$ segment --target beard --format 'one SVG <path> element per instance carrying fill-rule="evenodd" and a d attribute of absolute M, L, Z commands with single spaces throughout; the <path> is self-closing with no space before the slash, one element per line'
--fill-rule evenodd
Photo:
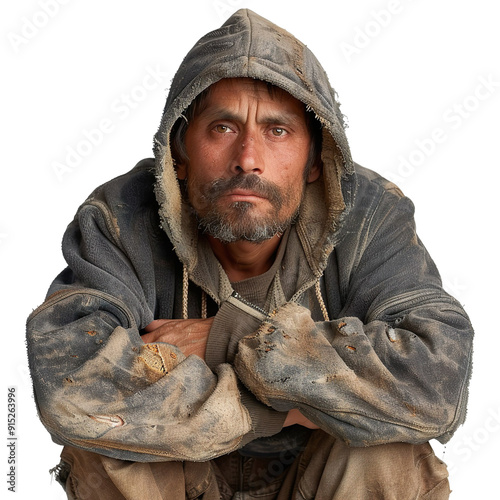
<path fill-rule="evenodd" d="M 202 214 L 191 206 L 197 218 L 199 227 L 203 233 L 211 236 L 226 244 L 238 241 L 247 241 L 255 243 L 261 243 L 277 235 L 285 232 L 297 219 L 305 187 L 305 183 L 301 194 L 294 204 L 293 194 L 286 190 L 280 189 L 277 185 L 254 174 L 241 174 L 227 179 L 217 179 L 203 187 L 201 199 L 197 200 L 204 209 Z M 235 189 L 244 189 L 249 190 L 268 200 L 271 208 L 265 215 L 253 213 L 254 204 L 250 202 L 233 202 L 228 207 L 220 208 L 217 203 L 221 197 Z M 281 213 L 283 208 L 287 208 L 288 216 Z"/>

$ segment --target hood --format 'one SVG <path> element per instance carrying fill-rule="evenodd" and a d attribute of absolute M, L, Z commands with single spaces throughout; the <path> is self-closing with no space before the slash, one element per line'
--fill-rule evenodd
<path fill-rule="evenodd" d="M 172 82 L 159 129 L 155 137 L 156 185 L 155 189 L 162 225 L 174 246 L 178 256 L 191 276 L 198 263 L 198 233 L 197 224 L 182 197 L 170 150 L 170 132 L 174 124 L 198 94 L 222 78 L 248 77 L 268 82 L 283 89 L 306 105 L 322 124 L 323 142 L 322 152 L 323 170 L 321 178 L 307 186 L 305 198 L 296 224 L 297 232 L 313 275 L 318 277 L 322 274 L 335 243 L 335 235 L 352 202 L 354 179 L 354 168 L 344 128 L 343 117 L 334 91 L 323 68 L 312 52 L 291 34 L 248 9 L 242 9 L 233 14 L 220 28 L 202 37 L 185 57 Z"/>

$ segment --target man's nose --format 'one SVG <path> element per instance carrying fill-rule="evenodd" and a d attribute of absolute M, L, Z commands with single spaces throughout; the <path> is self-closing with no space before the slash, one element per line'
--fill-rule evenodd
<path fill-rule="evenodd" d="M 264 148 L 263 139 L 252 133 L 245 133 L 240 136 L 234 145 L 234 154 L 232 167 L 232 171 L 237 174 L 244 173 L 251 173 L 259 175 L 263 173 L 265 168 L 264 163 Z"/>

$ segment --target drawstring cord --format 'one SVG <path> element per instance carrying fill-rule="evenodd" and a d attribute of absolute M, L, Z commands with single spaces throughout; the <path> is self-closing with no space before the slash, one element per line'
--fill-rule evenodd
<path fill-rule="evenodd" d="M 325 321 L 329 321 L 329 317 L 328 313 L 321 291 L 320 279 L 316 282 L 315 287 L 316 297 L 317 297 L 322 314 Z"/>
<path fill-rule="evenodd" d="M 188 297 L 189 279 L 187 267 L 184 263 L 183 268 L 183 290 L 182 305 L 182 309 L 183 319 L 188 319 Z"/>
<path fill-rule="evenodd" d="M 189 280 L 189 276 L 187 267 L 184 263 L 183 268 L 183 284 L 182 307 L 182 311 L 183 319 L 188 319 L 188 300 Z M 201 304 L 201 319 L 207 319 L 207 294 L 202 289 Z"/>
<path fill-rule="evenodd" d="M 202 319 L 206 319 L 207 317 L 207 294 L 202 289 L 201 304 L 201 317 Z"/>

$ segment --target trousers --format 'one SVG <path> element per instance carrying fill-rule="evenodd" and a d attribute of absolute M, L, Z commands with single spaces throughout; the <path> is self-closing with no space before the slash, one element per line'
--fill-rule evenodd
<path fill-rule="evenodd" d="M 311 435 L 304 449 L 285 452 L 274 458 L 260 458 L 246 457 L 236 452 L 205 462 L 129 462 L 66 446 L 61 453 L 61 462 L 57 468 L 57 479 L 63 485 L 69 500 L 143 500 L 248 500 L 252 499 L 265 500 L 443 500 L 449 498 L 450 490 L 446 465 L 436 457 L 429 443 L 419 444 L 394 443 L 360 448 L 350 447 L 340 440 L 317 429 Z"/>

